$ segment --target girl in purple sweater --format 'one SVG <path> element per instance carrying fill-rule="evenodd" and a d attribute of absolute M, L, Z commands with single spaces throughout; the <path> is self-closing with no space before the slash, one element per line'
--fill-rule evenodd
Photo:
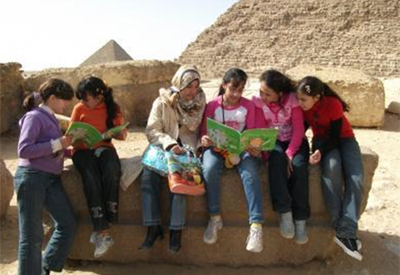
<path fill-rule="evenodd" d="M 247 75 L 243 70 L 236 68 L 232 68 L 227 71 L 224 76 L 220 88 L 220 92 L 218 97 L 207 104 L 204 116 L 203 126 L 201 130 L 201 144 L 205 148 L 203 156 L 203 173 L 205 182 L 207 201 L 207 208 L 210 218 L 208 225 L 203 238 L 205 243 L 212 244 L 217 241 L 217 232 L 222 228 L 221 207 L 221 177 L 225 162 L 224 158 L 219 151 L 215 149 L 212 142 L 206 131 L 205 123 L 207 117 L 211 118 L 238 130 L 241 131 L 248 129 L 254 128 L 255 124 L 254 117 L 254 103 L 242 96 L 245 85 L 247 81 Z M 261 181 L 259 177 L 259 151 L 253 148 L 247 148 L 247 150 L 240 155 L 240 159 L 236 166 L 242 180 L 247 201 L 249 215 L 250 231 L 247 240 L 246 250 L 253 252 L 261 252 L 263 248 L 262 231 L 263 216 L 262 199 L 262 190 Z"/>
<path fill-rule="evenodd" d="M 270 152 L 268 160 L 269 181 L 272 204 L 274 211 L 278 212 L 280 217 L 280 232 L 283 237 L 290 239 L 295 237 L 295 242 L 302 245 L 308 241 L 308 237 L 306 231 L 306 221 L 310 215 L 310 211 L 308 199 L 308 166 L 309 146 L 304 134 L 303 114 L 296 97 L 295 90 L 291 80 L 281 73 L 275 70 L 267 70 L 260 76 L 260 95 L 253 97 L 253 101 L 256 107 L 256 120 L 259 128 L 278 128 L 278 136 L 275 148 Z"/>
<path fill-rule="evenodd" d="M 48 274 L 52 271 L 61 272 L 73 241 L 75 229 L 75 219 L 71 206 L 63 188 L 60 176 L 63 168 L 64 149 L 70 146 L 72 137 L 62 135 L 59 125 L 53 113 L 62 113 L 70 103 L 73 97 L 73 88 L 67 83 L 58 79 L 50 79 L 41 85 L 38 92 L 33 93 L 24 100 L 24 107 L 28 112 L 19 120 L 20 132 L 18 147 L 19 164 L 14 179 L 14 183 L 18 206 L 19 218 L 19 250 L 18 255 L 20 275 L 33 275 Z M 43 240 L 42 213 L 43 209 L 47 210 L 54 222 L 55 228 L 42 257 L 41 247 Z"/>

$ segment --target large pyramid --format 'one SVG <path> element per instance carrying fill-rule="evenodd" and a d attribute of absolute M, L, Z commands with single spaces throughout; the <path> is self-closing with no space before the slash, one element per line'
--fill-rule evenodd
<path fill-rule="evenodd" d="M 132 60 L 132 58 L 116 41 L 112 40 L 108 42 L 102 47 L 98 50 L 82 63 L 78 66 L 85 66 L 116 61 L 121 61 Z"/>
<path fill-rule="evenodd" d="M 195 63 L 206 77 L 221 77 L 224 71 L 233 66 L 238 66 L 244 68 L 252 75 L 259 75 L 266 67 L 273 67 L 284 70 L 300 64 L 337 65 L 358 69 L 376 76 L 400 76 L 400 0 L 358 0 L 354 1 L 344 0 L 241 0 L 235 4 L 212 25 L 200 34 L 195 41 L 191 43 L 178 59 L 180 63 Z"/>

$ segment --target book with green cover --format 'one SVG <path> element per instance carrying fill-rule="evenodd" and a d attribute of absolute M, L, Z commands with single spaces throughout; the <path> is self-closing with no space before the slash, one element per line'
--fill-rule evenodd
<path fill-rule="evenodd" d="M 278 133 L 278 130 L 273 128 L 255 129 L 249 129 L 241 132 L 233 128 L 223 124 L 210 118 L 207 118 L 207 131 L 208 135 L 213 142 L 215 146 L 223 150 L 227 150 L 229 152 L 239 154 L 244 151 L 247 147 L 251 146 L 259 148 L 263 151 L 267 151 L 272 150 L 275 146 L 276 141 Z"/>
<path fill-rule="evenodd" d="M 72 135 L 73 139 L 72 143 L 73 143 L 81 139 L 89 149 L 96 144 L 106 139 L 110 139 L 114 135 L 120 132 L 128 126 L 129 122 L 119 126 L 109 129 L 105 133 L 100 133 L 95 127 L 90 124 L 82 122 L 74 122 L 70 124 L 70 125 L 65 135 Z"/>

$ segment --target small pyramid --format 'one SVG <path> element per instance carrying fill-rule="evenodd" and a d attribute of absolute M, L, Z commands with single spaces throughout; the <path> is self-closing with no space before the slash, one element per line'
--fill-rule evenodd
<path fill-rule="evenodd" d="M 114 40 L 110 40 L 102 47 L 94 53 L 82 63 L 78 66 L 85 66 L 116 61 L 120 61 L 133 60 L 131 56 L 115 41 Z"/>

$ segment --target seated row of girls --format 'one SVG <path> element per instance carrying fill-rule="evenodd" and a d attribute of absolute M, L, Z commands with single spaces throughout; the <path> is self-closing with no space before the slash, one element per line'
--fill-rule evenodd
<path fill-rule="evenodd" d="M 359 150 L 347 120 L 343 113 L 347 108 L 338 108 L 345 104 L 326 84 L 315 78 L 304 78 L 297 89 L 297 96 L 301 99 L 299 104 L 296 98 L 296 88 L 286 76 L 274 70 L 269 70 L 263 73 L 260 79 L 260 96 L 255 96 L 251 102 L 241 96 L 247 80 L 247 75 L 242 69 L 232 68 L 225 73 L 220 89 L 220 95 L 208 103 L 205 111 L 204 118 L 210 117 L 239 130 L 261 127 L 276 127 L 279 131 L 276 147 L 268 154 L 270 191 L 273 207 L 279 214 L 281 235 L 286 238 L 295 238 L 296 243 L 303 244 L 307 242 L 306 221 L 311 215 L 308 200 L 308 163 L 315 164 L 319 162 L 314 160 L 321 157 L 321 152 L 328 153 L 325 147 L 331 149 L 335 147 L 335 140 L 353 144 L 355 157 L 350 161 L 355 163 L 354 171 L 349 173 L 345 169 L 345 194 L 342 202 L 341 197 L 342 187 L 333 188 L 329 182 L 330 175 L 325 175 L 333 172 L 335 181 L 341 180 L 341 167 L 337 165 L 342 157 L 340 152 L 335 152 L 336 164 L 329 168 L 331 158 L 329 154 L 325 157 L 322 180 L 324 195 L 331 213 L 336 234 L 335 241 L 351 256 L 360 259 L 362 255 L 358 252 L 362 245 L 356 237 L 358 213 L 361 193 L 362 173 L 362 165 Z M 262 233 L 263 212 L 261 183 L 259 177 L 260 152 L 255 148 L 250 147 L 242 154 L 236 167 L 242 179 L 246 196 L 249 215 L 250 230 L 246 247 L 248 251 L 261 252 L 263 248 Z M 204 235 L 204 242 L 211 244 L 216 242 L 218 231 L 222 228 L 221 207 L 221 174 L 224 167 L 224 154 L 214 147 L 202 124 L 201 143 L 204 149 L 203 158 L 203 171 L 206 189 L 207 209 L 210 219 Z M 198 78 L 194 79 L 193 93 L 190 97 L 186 87 L 191 86 L 189 81 L 182 86 L 172 86 L 167 93 L 171 97 L 175 92 L 181 101 L 181 105 L 171 105 L 171 100 L 165 102 L 163 108 L 159 107 L 161 96 L 155 101 L 151 113 L 164 117 L 165 105 L 175 110 L 173 117 L 175 121 L 184 113 L 176 107 L 189 102 L 185 109 L 198 118 L 202 108 L 195 107 L 194 98 L 200 99 L 198 106 L 204 106 L 204 95 L 199 86 L 200 76 L 196 70 Z M 155 198 L 156 208 L 151 208 L 158 218 L 155 224 L 145 220 L 145 225 L 149 226 L 147 235 L 141 249 L 152 247 L 156 239 L 161 239 L 163 235 L 159 213 L 159 189 L 151 198 Z M 149 120 L 147 133 L 152 131 L 164 139 L 171 141 L 171 136 L 164 131 L 164 126 L 170 119 Z M 320 108 L 314 107 L 328 100 L 327 106 L 332 105 L 331 101 L 343 102 L 341 106 L 335 106 L 337 113 L 330 117 L 330 112 L 325 112 L 323 117 L 312 115 L 308 114 Z M 313 154 L 309 157 L 309 147 L 304 135 L 303 115 L 314 132 L 313 143 Z M 339 119 L 344 125 L 344 133 L 330 132 L 330 127 L 334 127 Z M 146 177 L 142 178 L 142 192 L 143 198 L 153 191 L 145 185 Z M 176 133 L 171 146 L 162 148 L 168 150 L 181 142 Z M 307 91 L 313 92 L 304 93 L 302 84 L 311 80 L 321 85 L 307 84 Z M 188 120 L 181 119 L 181 124 L 174 125 L 187 130 L 186 124 Z M 176 213 L 176 207 L 171 206 L 171 224 Z M 179 208 L 181 222 L 184 218 L 185 210 L 182 202 L 183 208 Z M 143 175 L 149 173 L 162 180 L 158 175 L 146 169 Z M 325 126 L 325 133 L 321 136 L 317 129 Z M 145 218 L 148 206 L 143 204 L 143 215 Z M 174 79 L 179 75 L 186 74 L 181 67 Z M 192 129 L 194 135 L 199 119 Z M 157 132 L 152 129 L 152 124 L 157 125 Z M 329 193 L 334 188 L 334 199 Z M 324 146 L 317 145 L 322 138 Z M 349 182 L 348 177 L 357 179 Z M 330 133 L 338 135 L 330 138 Z M 150 143 L 156 144 L 161 142 L 152 142 L 149 138 Z M 179 232 L 184 226 L 182 221 Z M 172 228 L 171 237 L 175 235 Z M 172 198 L 178 196 L 171 193 Z M 181 245 L 179 233 L 179 248 Z M 179 249 L 172 249 L 176 253 Z"/>

